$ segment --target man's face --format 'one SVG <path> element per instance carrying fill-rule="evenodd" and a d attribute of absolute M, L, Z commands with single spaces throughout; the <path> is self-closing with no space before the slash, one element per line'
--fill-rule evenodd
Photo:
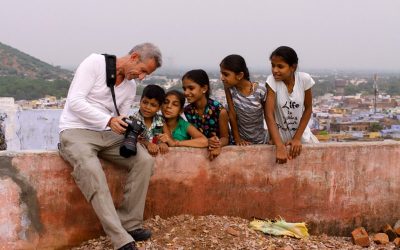
<path fill-rule="evenodd" d="M 147 59 L 143 61 L 141 61 L 140 56 L 137 54 L 133 53 L 130 58 L 129 62 L 127 64 L 125 71 L 125 77 L 128 81 L 129 80 L 135 79 L 142 80 L 148 75 L 155 71 L 157 67 L 155 59 Z"/>

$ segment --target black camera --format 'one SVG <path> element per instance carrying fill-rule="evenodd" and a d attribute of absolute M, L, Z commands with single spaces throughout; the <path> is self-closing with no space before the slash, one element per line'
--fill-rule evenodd
<path fill-rule="evenodd" d="M 136 155 L 137 151 L 137 144 L 138 136 L 142 134 L 145 130 L 146 129 L 144 124 L 140 121 L 134 118 L 125 118 L 122 120 L 128 124 L 127 128 L 126 126 L 125 138 L 121 147 L 120 148 L 120 155 L 126 158 L 127 158 L 133 155 Z"/>

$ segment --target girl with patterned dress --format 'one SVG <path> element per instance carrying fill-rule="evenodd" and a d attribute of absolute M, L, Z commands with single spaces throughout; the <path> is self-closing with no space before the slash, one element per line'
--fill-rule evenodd
<path fill-rule="evenodd" d="M 189 104 L 184 108 L 184 112 L 186 119 L 208 138 L 209 159 L 212 160 L 221 153 L 221 148 L 229 144 L 229 138 L 228 113 L 221 103 L 210 98 L 210 85 L 207 73 L 203 70 L 199 69 L 195 69 L 187 72 L 182 78 L 182 83 L 185 97 Z"/>
<path fill-rule="evenodd" d="M 312 133 L 310 129 L 307 125 L 312 113 L 312 93 L 311 88 L 315 83 L 309 74 L 301 72 L 296 72 L 298 61 L 297 53 L 292 48 L 285 46 L 281 46 L 271 53 L 270 57 L 272 73 L 267 79 L 267 96 L 266 107 L 267 125 L 273 142 L 276 146 L 276 162 L 280 164 L 286 163 L 288 159 L 292 159 L 300 155 L 302 148 L 302 143 L 315 143 L 319 141 Z M 289 144 L 290 150 L 285 149 Z"/>
<path fill-rule="evenodd" d="M 206 137 L 195 127 L 187 121 L 180 116 L 182 115 L 185 102 L 185 98 L 184 94 L 177 90 L 171 90 L 166 93 L 165 101 L 162 105 L 161 110 L 165 120 L 168 127 L 172 134 L 163 134 L 158 138 L 162 141 L 166 143 L 171 147 L 192 147 L 203 148 L 208 146 L 208 141 Z"/>
<path fill-rule="evenodd" d="M 244 58 L 239 55 L 230 55 L 225 57 L 220 64 L 221 79 L 224 84 L 232 133 L 236 145 L 263 144 L 267 143 L 268 139 L 267 131 L 264 127 L 264 110 L 266 95 L 266 87 L 255 82 L 251 82 L 249 72 Z"/>

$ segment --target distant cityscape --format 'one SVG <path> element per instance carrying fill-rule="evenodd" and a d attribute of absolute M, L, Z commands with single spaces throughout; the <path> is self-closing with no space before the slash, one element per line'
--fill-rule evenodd
<path fill-rule="evenodd" d="M 394 140 L 400 140 L 400 94 L 392 95 L 379 89 L 383 82 L 387 86 L 390 82 L 390 76 L 381 76 L 369 73 L 363 77 L 359 75 L 317 74 L 311 74 L 317 84 L 313 87 L 313 115 L 309 123 L 311 129 L 321 142 L 346 141 L 372 141 L 389 139 Z M 40 125 L 34 126 L 35 119 L 42 125 L 51 120 L 51 124 L 45 125 L 49 127 L 37 134 L 51 132 L 47 137 L 49 141 L 40 146 L 21 145 L 34 143 L 23 142 L 21 138 L 14 140 L 20 143 L 14 143 L 13 149 L 52 149 L 53 144 L 57 142 L 58 124 L 58 119 L 66 100 L 65 96 L 61 98 L 49 95 L 36 100 L 16 100 L 10 97 L 0 97 L 0 124 L 3 130 L 13 130 L 13 132 L 5 131 L 7 141 L 12 141 L 11 137 L 21 137 L 25 126 L 31 126 L 27 131 L 37 130 Z M 138 109 L 142 89 L 148 84 L 160 84 L 165 90 L 176 89 L 181 90 L 181 82 L 180 75 L 155 75 L 149 77 L 138 84 L 137 95 L 131 111 Z M 210 83 L 212 87 L 212 97 L 225 105 L 226 101 L 222 83 L 219 79 L 219 74 L 210 74 Z M 252 80 L 264 85 L 267 75 L 260 74 L 253 74 Z M 30 124 L 24 124 L 28 121 L 18 121 L 18 119 L 28 119 Z M 400 81 L 391 84 L 400 86 Z M 12 123 L 25 123 L 17 126 Z M 25 114 L 28 118 L 23 118 Z M 43 117 L 47 115 L 52 117 Z"/>

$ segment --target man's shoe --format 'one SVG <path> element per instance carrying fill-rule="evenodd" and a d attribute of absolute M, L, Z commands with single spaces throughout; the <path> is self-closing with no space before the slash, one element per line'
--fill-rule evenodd
<path fill-rule="evenodd" d="M 119 250 L 138 250 L 138 248 L 136 246 L 135 242 L 131 242 L 127 244 L 118 249 Z"/>
<path fill-rule="evenodd" d="M 132 236 L 135 241 L 142 241 L 146 240 L 150 238 L 152 234 L 150 229 L 149 229 L 139 228 L 141 229 L 136 229 L 132 231 L 127 232 Z"/>

